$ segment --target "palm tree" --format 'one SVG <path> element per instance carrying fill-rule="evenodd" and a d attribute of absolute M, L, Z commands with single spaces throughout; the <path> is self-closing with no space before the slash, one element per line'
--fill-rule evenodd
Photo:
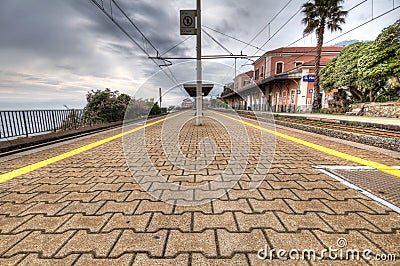
<path fill-rule="evenodd" d="M 342 0 L 314 0 L 313 3 L 309 1 L 303 5 L 302 13 L 305 15 L 301 22 L 307 26 L 304 30 L 304 34 L 309 34 L 315 31 L 317 36 L 317 52 L 315 60 L 315 70 L 314 93 L 313 111 L 321 109 L 321 96 L 319 83 L 320 61 L 325 27 L 332 32 L 342 30 L 341 25 L 345 23 L 345 18 L 349 11 L 344 11 L 341 5 L 344 1 Z"/>

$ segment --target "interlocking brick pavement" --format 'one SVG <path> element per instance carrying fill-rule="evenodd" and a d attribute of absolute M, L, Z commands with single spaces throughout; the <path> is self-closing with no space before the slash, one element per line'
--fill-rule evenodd
<path fill-rule="evenodd" d="M 274 158 L 269 173 L 255 190 L 246 189 L 259 157 L 261 136 L 256 129 L 245 127 L 250 139 L 249 161 L 239 182 L 228 191 L 231 181 L 213 182 L 228 166 L 231 155 L 229 133 L 214 120 L 218 115 L 206 111 L 205 126 L 193 129 L 193 112 L 188 112 L 170 120 L 191 119 L 182 129 L 177 144 L 181 144 L 183 155 L 189 158 L 202 158 L 198 141 L 205 137 L 215 140 L 215 155 L 211 161 L 203 160 L 209 167 L 200 170 L 180 169 L 171 163 L 161 145 L 162 123 L 146 128 L 145 135 L 148 141 L 145 148 L 154 166 L 137 157 L 138 167 L 131 172 L 125 160 L 121 139 L 114 140 L 101 146 L 13 179 L 0 185 L 0 265 L 25 265 L 48 264 L 76 265 L 265 265 L 271 262 L 257 259 L 257 252 L 266 246 L 270 249 L 315 249 L 319 251 L 328 247 L 337 247 L 337 238 L 346 238 L 349 248 L 370 249 L 374 254 L 394 252 L 399 260 L 400 219 L 398 214 L 355 191 L 313 168 L 312 165 L 354 165 L 346 160 L 322 153 L 284 139 L 277 138 Z M 327 137 L 301 133 L 297 130 L 279 127 L 280 132 L 356 156 L 389 165 L 400 165 L 400 156 L 387 155 L 384 150 L 363 149 L 339 143 Z M 117 134 L 119 129 L 20 157 L 0 162 L 0 169 L 2 173 L 61 154 L 89 143 Z M 185 185 L 183 192 L 177 195 L 178 188 L 161 184 L 151 174 L 151 166 L 161 172 L 171 184 Z M 299 260 L 289 262 L 293 265 L 316 264 L 337 264 L 326 258 L 320 262 Z M 176 205 L 157 200 L 163 197 L 175 198 L 177 194 Z M 184 206 L 188 199 L 205 202 L 199 205 Z M 210 201 L 204 200 L 213 197 L 215 192 L 228 192 L 219 198 Z M 220 121 L 233 126 L 238 122 L 219 117 Z M 194 187 L 199 184 L 208 185 L 200 193 Z M 350 261 L 348 265 L 367 264 L 367 261 Z M 274 264 L 286 263 L 277 259 L 275 254 Z M 146 189 L 152 190 L 152 195 L 147 194 Z M 225 178 L 235 177 L 232 173 Z M 138 180 L 145 180 L 139 185 Z"/>

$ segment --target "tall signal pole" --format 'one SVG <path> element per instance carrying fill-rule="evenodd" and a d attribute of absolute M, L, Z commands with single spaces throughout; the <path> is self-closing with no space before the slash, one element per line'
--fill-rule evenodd
<path fill-rule="evenodd" d="M 201 51 L 201 0 L 197 0 L 197 33 L 196 31 L 197 37 L 197 54 L 196 58 L 197 64 L 196 71 L 197 69 L 196 93 L 196 125 L 200 126 L 201 124 L 202 126 L 202 72 Z"/>
<path fill-rule="evenodd" d="M 160 87 L 159 90 L 159 106 L 161 110 L 162 98 L 162 92 Z"/>

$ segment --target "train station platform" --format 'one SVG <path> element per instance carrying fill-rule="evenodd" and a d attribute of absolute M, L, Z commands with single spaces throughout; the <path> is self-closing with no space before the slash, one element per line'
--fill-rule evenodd
<path fill-rule="evenodd" d="M 319 119 L 323 120 L 336 121 L 340 122 L 341 121 L 359 123 L 374 125 L 382 125 L 395 126 L 400 128 L 400 118 L 373 117 L 357 116 L 345 115 L 323 114 L 314 114 L 294 113 L 272 113 L 275 115 L 294 117 L 312 119 Z"/>
<path fill-rule="evenodd" d="M 346 262 L 352 265 L 364 264 L 381 265 L 383 257 L 392 265 L 399 259 L 400 227 L 399 169 L 400 153 L 261 122 L 241 118 L 229 113 L 205 110 L 203 126 L 196 126 L 192 110 L 104 132 L 35 150 L 0 158 L 0 265 L 37 265 L 41 264 L 86 265 L 109 264 L 124 265 L 267 265 L 271 263 L 308 264 L 324 265 L 341 263 L 339 256 L 358 251 L 361 256 L 350 257 Z M 343 253 L 327 253 L 334 249 Z"/>

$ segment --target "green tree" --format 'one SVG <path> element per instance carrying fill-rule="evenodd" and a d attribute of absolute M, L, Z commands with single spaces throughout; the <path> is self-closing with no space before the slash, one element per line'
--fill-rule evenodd
<path fill-rule="evenodd" d="M 123 120 L 125 112 L 129 103 L 131 99 L 130 95 L 125 94 L 121 94 L 117 91 L 112 91 L 108 88 L 104 90 L 92 90 L 88 93 L 86 97 L 87 101 L 87 105 L 84 109 L 85 117 L 91 124 L 106 122 L 111 122 L 116 121 Z"/>
<path fill-rule="evenodd" d="M 147 101 L 146 104 L 147 104 L 147 108 L 150 109 L 149 115 L 154 115 L 161 114 L 161 109 L 158 104 L 158 102 L 155 102 L 155 103 L 152 101 Z"/>
<path fill-rule="evenodd" d="M 320 61 L 325 29 L 326 28 L 332 32 L 342 30 L 341 25 L 345 23 L 345 18 L 349 12 L 342 10 L 343 6 L 340 5 L 345 1 L 341 0 L 315 0 L 311 2 L 304 3 L 302 12 L 304 16 L 301 23 L 305 24 L 304 34 L 309 34 L 315 31 L 317 36 L 317 51 L 315 59 L 315 70 L 314 93 L 313 111 L 317 110 L 321 108 L 322 104 L 319 82 L 320 80 L 319 74 L 320 70 Z"/>
<path fill-rule="evenodd" d="M 400 84 L 399 80 L 400 66 L 400 20 L 392 25 L 384 29 L 380 35 L 373 41 L 365 43 L 355 43 L 347 47 L 321 71 L 321 85 L 325 91 L 330 91 L 334 88 L 347 88 L 352 96 L 353 100 L 360 102 L 369 102 L 393 100 L 400 98 Z"/>
<path fill-rule="evenodd" d="M 156 101 L 156 103 L 155 103 L 153 98 L 149 99 L 132 99 L 126 110 L 126 112 L 125 119 L 129 120 L 134 119 L 136 119 L 140 117 L 145 117 L 150 115 L 154 115 L 161 114 L 161 109 Z"/>
<path fill-rule="evenodd" d="M 334 88 L 347 88 L 350 92 L 352 96 L 354 101 L 367 101 L 367 96 L 363 91 L 359 89 L 359 78 L 358 61 L 364 48 L 368 44 L 359 42 L 350 45 L 343 49 L 341 53 L 334 59 L 329 62 L 326 67 L 321 70 L 320 80 L 320 84 L 324 89 L 327 92 L 331 91 Z"/>
<path fill-rule="evenodd" d="M 400 69 L 400 19 L 393 24 L 383 30 L 381 34 L 379 34 L 375 41 L 369 42 L 363 51 L 358 61 L 359 76 L 361 85 L 367 89 L 369 93 L 369 100 L 372 102 L 376 101 L 385 96 L 394 96 L 394 94 L 398 88 Z M 392 79 L 398 82 L 388 82 Z"/>

